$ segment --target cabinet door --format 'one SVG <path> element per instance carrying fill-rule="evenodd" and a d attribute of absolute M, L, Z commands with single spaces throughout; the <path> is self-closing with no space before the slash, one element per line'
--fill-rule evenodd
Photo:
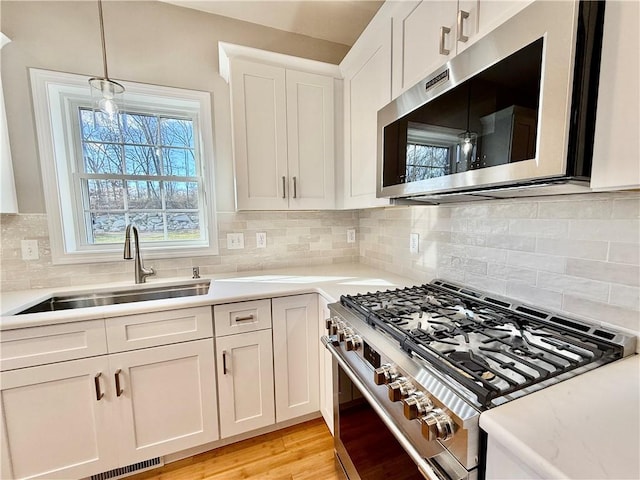
<path fill-rule="evenodd" d="M 213 338 L 110 355 L 110 362 L 115 402 L 118 406 L 118 423 L 121 427 L 120 454 L 120 464 L 125 465 L 203 444 L 218 439 L 213 344 Z M 119 383 L 120 391 L 114 386 Z"/>
<path fill-rule="evenodd" d="M 318 303 L 316 294 L 309 294 L 272 299 L 273 342 L 274 346 L 274 367 L 276 410 L 276 420 L 280 422 L 319 410 L 319 352 L 318 329 Z"/>
<path fill-rule="evenodd" d="M 394 43 L 394 96 L 398 95 L 414 85 L 428 75 L 456 54 L 456 24 L 457 2 L 448 0 L 424 0 L 416 5 L 413 1 L 407 4 L 404 11 L 398 12 L 393 19 Z M 443 33 L 442 28 L 449 29 L 448 33 Z"/>
<path fill-rule="evenodd" d="M 221 437 L 225 438 L 275 423 L 273 369 L 272 333 L 270 329 L 216 338 L 216 358 L 219 399 L 220 427 Z"/>
<path fill-rule="evenodd" d="M 329 209 L 335 207 L 334 176 L 335 150 L 334 141 L 334 94 L 333 78 L 322 75 L 286 70 L 287 107 L 289 207 L 293 209 Z"/>
<path fill-rule="evenodd" d="M 233 59 L 231 65 L 231 93 L 234 154 L 238 209 L 270 210 L 286 209 L 288 205 L 287 175 L 287 146 L 285 80 L 285 69 L 238 59 Z"/>
<path fill-rule="evenodd" d="M 320 378 L 320 410 L 325 421 L 332 435 L 334 431 L 334 413 L 333 390 L 333 375 L 334 377 L 332 354 L 320 344 L 319 366 Z M 326 321 L 330 316 L 327 299 L 319 295 L 319 337 L 326 333 Z"/>
<path fill-rule="evenodd" d="M 477 24 L 478 33 L 477 37 L 480 38 L 491 31 L 530 4 L 534 0 L 479 0 Z M 470 0 L 460 0 L 461 5 Z"/>
<path fill-rule="evenodd" d="M 376 198 L 377 169 L 377 112 L 391 100 L 391 20 L 376 28 L 367 30 L 354 46 L 340 67 L 344 74 L 345 148 L 344 157 L 343 208 L 365 208 L 388 205 L 389 200 Z"/>
<path fill-rule="evenodd" d="M 640 92 L 638 86 L 640 82 L 640 60 L 638 54 L 640 39 L 637 22 L 640 15 L 640 3 L 636 1 L 612 1 L 606 3 L 604 30 L 595 137 L 594 142 L 591 188 L 599 190 L 633 189 L 640 188 L 640 163 L 638 159 L 640 122 L 640 118 L 637 107 L 640 103 Z"/>
<path fill-rule="evenodd" d="M 102 471 L 107 471 L 117 466 L 116 437 L 109 415 L 113 390 L 108 381 L 108 362 L 105 356 L 91 358 L 2 372 L 0 378 L 2 386 L 0 407 L 2 418 L 1 440 L 2 448 L 2 478 L 38 478 L 57 479 L 80 478 Z M 98 399 L 98 390 L 105 395 Z"/>

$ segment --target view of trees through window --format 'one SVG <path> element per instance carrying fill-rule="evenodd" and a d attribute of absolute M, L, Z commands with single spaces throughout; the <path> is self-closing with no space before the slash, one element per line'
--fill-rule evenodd
<path fill-rule="evenodd" d="M 179 241 L 200 240 L 203 235 L 200 216 L 200 199 L 201 177 L 197 167 L 193 119 L 121 111 L 114 119 L 101 112 L 86 108 L 79 108 L 82 161 L 79 171 L 87 244 L 123 242 L 125 226 L 130 222 L 137 226 L 144 241 Z"/>
<path fill-rule="evenodd" d="M 450 167 L 450 147 L 431 145 L 425 145 L 413 143 L 407 143 L 406 166 L 406 182 L 413 182 L 443 176 L 449 173 Z"/>

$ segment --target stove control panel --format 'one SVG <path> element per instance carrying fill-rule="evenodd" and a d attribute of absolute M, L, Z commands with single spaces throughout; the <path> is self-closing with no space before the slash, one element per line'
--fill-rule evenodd
<path fill-rule="evenodd" d="M 417 420 L 421 425 L 421 434 L 429 441 L 439 440 L 444 441 L 452 439 L 455 429 L 455 424 L 447 413 L 442 408 L 436 408 L 430 397 L 424 392 L 417 389 L 410 379 L 404 377 L 392 364 L 386 363 L 374 370 L 374 384 L 379 385 L 387 385 L 388 389 L 389 400 L 393 402 L 402 401 L 404 416 L 409 420 Z"/>
<path fill-rule="evenodd" d="M 326 320 L 326 325 L 329 335 L 334 336 L 335 345 L 343 344 L 343 348 L 347 351 L 356 352 L 373 367 L 373 380 L 376 385 L 386 385 L 388 390 L 388 399 L 392 402 L 402 402 L 402 412 L 407 420 L 419 422 L 421 435 L 428 441 L 446 441 L 453 437 L 455 430 L 455 425 L 450 416 L 441 408 L 435 405 L 433 400 L 426 392 L 422 391 L 392 363 L 382 363 L 380 355 L 346 322 L 336 315 Z"/>

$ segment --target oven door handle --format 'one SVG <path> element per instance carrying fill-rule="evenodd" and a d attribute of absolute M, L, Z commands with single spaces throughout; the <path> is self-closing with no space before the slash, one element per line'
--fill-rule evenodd
<path fill-rule="evenodd" d="M 368 390 L 365 384 L 359 378 L 355 372 L 343 357 L 330 338 L 326 336 L 322 336 L 321 341 L 361 393 L 398 441 L 417 466 L 421 474 L 428 480 L 442 480 L 442 478 L 425 460 L 421 455 L 406 438 L 399 428 L 395 425 L 394 421 L 390 418 L 380 403 Z"/>

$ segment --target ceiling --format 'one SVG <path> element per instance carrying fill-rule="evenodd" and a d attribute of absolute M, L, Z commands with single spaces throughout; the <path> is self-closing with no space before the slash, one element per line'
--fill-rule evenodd
<path fill-rule="evenodd" d="M 196 0 L 159 0 L 172 4 L 232 18 L 329 41 L 349 46 L 353 44 L 384 1 L 368 0 Z"/>

